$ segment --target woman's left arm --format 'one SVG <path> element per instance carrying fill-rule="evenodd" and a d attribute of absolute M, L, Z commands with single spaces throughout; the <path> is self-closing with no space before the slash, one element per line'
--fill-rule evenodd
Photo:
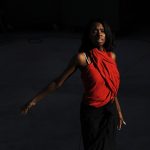
<path fill-rule="evenodd" d="M 117 111 L 118 117 L 118 130 L 120 130 L 121 129 L 123 124 L 126 125 L 126 122 L 124 120 L 121 109 L 119 102 L 118 97 L 116 97 L 114 98 Z M 116 62 L 117 64 L 116 58 L 116 54 L 113 52 L 111 52 L 111 56 Z"/>
<path fill-rule="evenodd" d="M 123 124 L 126 125 L 126 122 L 124 120 L 121 109 L 118 98 L 116 97 L 114 98 L 117 111 L 118 117 L 118 130 L 120 130 L 121 129 Z"/>

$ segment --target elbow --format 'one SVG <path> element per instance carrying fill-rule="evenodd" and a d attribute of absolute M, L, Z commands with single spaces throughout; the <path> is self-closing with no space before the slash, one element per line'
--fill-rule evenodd
<path fill-rule="evenodd" d="M 56 81 L 56 87 L 58 90 L 61 86 L 62 87 L 63 84 L 61 83 L 57 83 Z"/>
<path fill-rule="evenodd" d="M 64 81 L 59 79 L 58 77 L 57 80 L 56 78 L 53 82 L 55 83 L 56 88 L 58 88 L 62 87 L 62 86 L 64 82 Z"/>
<path fill-rule="evenodd" d="M 62 84 L 54 80 L 54 81 L 51 82 L 47 87 L 48 92 L 53 92 L 60 88 L 62 85 Z"/>

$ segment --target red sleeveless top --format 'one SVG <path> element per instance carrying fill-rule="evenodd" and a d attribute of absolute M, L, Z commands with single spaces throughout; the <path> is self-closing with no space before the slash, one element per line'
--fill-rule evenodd
<path fill-rule="evenodd" d="M 92 63 L 88 64 L 81 72 L 81 78 L 83 82 L 84 87 L 83 100 L 86 103 L 91 106 L 98 107 L 104 106 L 106 104 L 111 100 L 113 100 L 116 95 L 117 97 L 117 93 L 119 88 L 120 81 L 120 77 L 116 62 L 111 57 L 109 52 L 101 51 L 96 48 L 95 48 L 90 51 L 90 55 L 92 59 Z"/>

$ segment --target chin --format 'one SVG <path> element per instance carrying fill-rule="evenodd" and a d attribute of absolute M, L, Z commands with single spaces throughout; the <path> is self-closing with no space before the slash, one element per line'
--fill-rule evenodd
<path fill-rule="evenodd" d="M 98 42 L 97 45 L 100 46 L 100 47 L 104 45 L 104 43 L 102 42 Z"/>

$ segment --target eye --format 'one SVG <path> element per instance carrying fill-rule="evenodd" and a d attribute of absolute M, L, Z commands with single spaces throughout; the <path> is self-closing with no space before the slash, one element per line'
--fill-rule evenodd
<path fill-rule="evenodd" d="M 97 29 L 93 29 L 92 32 L 94 34 L 96 34 L 98 32 Z"/>
<path fill-rule="evenodd" d="M 100 31 L 104 33 L 104 29 L 100 29 L 102 30 Z"/>

